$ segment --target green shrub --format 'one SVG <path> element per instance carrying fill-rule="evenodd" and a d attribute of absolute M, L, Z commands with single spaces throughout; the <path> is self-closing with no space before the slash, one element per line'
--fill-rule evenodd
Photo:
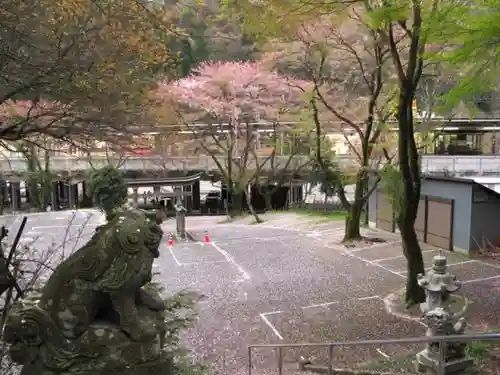
<path fill-rule="evenodd" d="M 116 209 L 124 204 L 128 195 L 126 183 L 121 172 L 111 166 L 107 166 L 100 169 L 92 170 L 89 174 L 87 182 L 88 190 L 88 195 L 98 207 L 102 209 L 106 214 L 108 216 Z"/>
<path fill-rule="evenodd" d="M 184 330 L 192 327 L 198 316 L 195 310 L 195 305 L 205 296 L 193 291 L 185 290 L 179 292 L 164 299 L 167 307 L 165 320 L 167 328 L 166 345 L 166 350 L 173 354 L 174 358 L 174 375 L 207 375 L 207 368 L 200 364 L 191 362 L 190 350 L 186 348 L 181 344 L 180 335 Z M 164 293 L 164 286 L 160 283 L 153 282 L 145 287 L 152 288 L 162 294 Z"/>

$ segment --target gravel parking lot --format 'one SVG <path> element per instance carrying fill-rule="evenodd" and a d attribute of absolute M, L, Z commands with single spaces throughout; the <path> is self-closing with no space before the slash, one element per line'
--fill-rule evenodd
<path fill-rule="evenodd" d="M 188 226 L 201 240 L 204 229 L 209 232 L 212 243 L 179 242 L 169 249 L 166 245 L 158 264 L 163 282 L 171 292 L 187 288 L 201 291 L 208 297 L 199 305 L 200 319 L 197 327 L 186 335 L 186 340 L 195 350 L 199 359 L 212 364 L 216 374 L 242 373 L 248 361 L 247 346 L 252 344 L 275 343 L 321 342 L 411 336 L 419 336 L 425 333 L 425 325 L 420 321 L 404 320 L 387 312 L 383 300 L 390 293 L 404 285 L 405 263 L 397 236 L 389 235 L 387 243 L 352 249 L 338 245 L 343 227 L 343 222 L 318 222 L 318 219 L 299 218 L 282 214 L 278 220 L 271 219 L 260 225 L 241 223 L 218 224 L 214 219 L 200 218 L 188 218 Z M 449 257 L 450 269 L 465 283 L 464 291 L 479 297 L 478 288 L 490 287 L 500 280 L 500 270 L 495 267 L 451 253 Z M 351 361 L 396 356 L 412 346 L 365 348 L 344 348 L 334 352 L 335 366 L 341 367 Z M 274 350 L 254 350 L 253 365 L 256 370 L 267 373 L 275 368 L 277 361 Z M 291 366 L 302 355 L 323 363 L 326 359 L 326 349 L 308 350 L 284 350 L 283 360 Z M 429 267 L 433 255 L 437 254 L 436 249 L 424 248 L 424 258 Z M 171 224 L 166 223 L 165 230 L 172 229 Z M 484 322 L 485 314 L 476 320 Z"/>
<path fill-rule="evenodd" d="M 421 321 L 402 319 L 389 313 L 383 299 L 405 283 L 405 260 L 402 254 L 400 241 L 396 235 L 372 231 L 367 234 L 383 237 L 389 242 L 348 249 L 339 245 L 344 223 L 290 214 L 270 215 L 263 224 L 251 225 L 244 220 L 231 223 L 221 223 L 222 217 L 187 217 L 187 227 L 201 242 L 177 241 L 173 247 L 169 247 L 165 236 L 160 257 L 154 265 L 168 294 L 187 289 L 199 291 L 207 297 L 198 305 L 200 317 L 196 327 L 185 333 L 186 343 L 195 350 L 196 358 L 212 366 L 215 374 L 244 374 L 248 361 L 248 345 L 338 341 L 423 335 L 425 327 Z M 41 213 L 29 215 L 22 239 L 23 244 L 35 243 L 37 249 L 58 247 L 60 255 L 52 260 L 56 264 L 62 253 L 69 254 L 89 239 L 97 225 L 102 224 L 103 216 L 97 210 Z M 500 318 L 494 312 L 500 308 L 500 294 L 491 291 L 500 289 L 500 266 L 467 258 L 458 254 L 448 254 L 450 269 L 464 284 L 463 291 L 472 301 L 468 322 L 476 329 L 500 326 Z M 376 346 L 363 348 L 342 348 L 334 351 L 335 366 L 340 367 L 352 361 L 396 356 L 412 347 Z M 257 375 L 275 374 L 277 359 L 274 350 L 262 349 L 253 351 L 252 362 Z M 294 366 L 301 355 L 321 363 L 327 359 L 326 349 L 283 351 L 284 366 Z M 10 228 L 9 242 L 13 239 L 22 217 L 4 216 L 0 222 Z M 428 267 L 437 250 L 425 247 L 424 258 Z M 163 226 L 166 233 L 173 232 L 176 220 L 168 220 Z M 206 230 L 212 241 L 206 244 L 201 241 Z"/>

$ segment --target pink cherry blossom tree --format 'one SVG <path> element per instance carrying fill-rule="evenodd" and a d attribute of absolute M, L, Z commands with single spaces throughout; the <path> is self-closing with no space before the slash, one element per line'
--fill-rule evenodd
<path fill-rule="evenodd" d="M 256 150 L 260 149 L 260 139 L 256 123 L 265 121 L 278 127 L 283 117 L 303 110 L 305 106 L 304 87 L 308 87 L 309 83 L 286 77 L 267 69 L 264 64 L 257 62 L 204 62 L 189 76 L 174 82 L 159 84 L 158 93 L 169 108 L 174 108 L 183 124 L 191 130 L 201 147 L 217 166 L 223 181 L 230 189 L 232 205 L 231 214 L 241 211 L 240 203 L 242 194 L 246 192 L 247 200 L 250 204 L 249 190 L 251 184 L 255 183 L 256 175 L 270 159 L 272 152 L 260 157 Z M 192 121 L 204 121 L 204 126 L 192 126 Z M 275 150 L 278 143 L 274 142 L 270 147 Z"/>

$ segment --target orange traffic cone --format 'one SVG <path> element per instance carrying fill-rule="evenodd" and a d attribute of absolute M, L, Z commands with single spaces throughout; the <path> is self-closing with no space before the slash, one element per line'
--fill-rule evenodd
<path fill-rule="evenodd" d="M 204 234 L 204 241 L 205 243 L 209 243 L 211 242 L 210 239 L 208 232 L 209 231 L 205 231 Z"/>
<path fill-rule="evenodd" d="M 172 247 L 173 245 L 174 247 L 174 242 L 171 232 L 168 236 L 168 246 Z"/>

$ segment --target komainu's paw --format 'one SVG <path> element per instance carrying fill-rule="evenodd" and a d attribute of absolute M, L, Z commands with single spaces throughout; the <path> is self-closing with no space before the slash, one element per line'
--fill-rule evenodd
<path fill-rule="evenodd" d="M 152 339 L 157 335 L 157 331 L 154 325 L 148 323 L 142 322 L 138 322 L 135 324 L 126 326 L 121 328 L 128 333 L 131 338 L 135 341 L 142 341 Z"/>
<path fill-rule="evenodd" d="M 156 291 L 151 289 L 141 288 L 138 293 L 139 297 L 139 300 L 141 304 L 146 306 L 153 310 L 157 311 L 161 311 L 165 310 L 167 306 L 164 301 L 161 297 Z"/>

